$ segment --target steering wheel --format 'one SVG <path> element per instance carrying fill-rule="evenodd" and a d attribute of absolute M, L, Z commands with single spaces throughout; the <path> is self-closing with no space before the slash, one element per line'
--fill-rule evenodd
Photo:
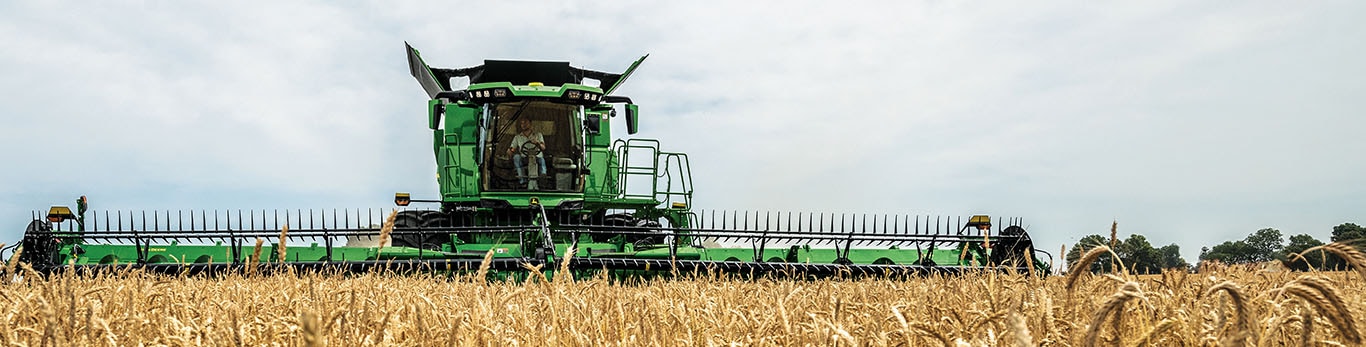
<path fill-rule="evenodd" d="M 531 157 L 538 155 L 541 151 L 540 146 L 533 142 L 527 141 L 522 144 L 520 149 L 522 153 L 526 156 Z"/>

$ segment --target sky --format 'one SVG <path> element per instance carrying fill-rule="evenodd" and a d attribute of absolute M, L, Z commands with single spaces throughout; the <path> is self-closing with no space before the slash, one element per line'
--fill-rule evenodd
<path fill-rule="evenodd" d="M 615 94 L 629 96 L 641 106 L 641 137 L 660 139 L 665 150 L 689 153 L 697 208 L 716 209 L 1022 217 L 1038 248 L 1055 251 L 1089 234 L 1107 234 L 1115 221 L 1121 238 L 1136 232 L 1158 246 L 1176 243 L 1191 262 L 1202 248 L 1268 227 L 1327 240 L 1333 226 L 1346 222 L 1366 224 L 1366 184 L 1362 184 L 1366 98 L 1366 24 L 1358 19 L 1366 4 L 1358 1 L 1128 2 L 1104 4 L 1057 1 L 1001 2 L 906 1 L 836 2 L 474 2 L 275 2 L 265 5 L 236 2 L 122 1 L 92 3 L 13 1 L 0 4 L 0 163 L 0 242 L 17 243 L 32 212 L 88 195 L 93 209 L 354 208 L 391 206 L 393 192 L 411 192 L 415 198 L 437 196 L 424 92 L 408 73 L 402 44 L 409 41 L 433 67 L 468 67 L 488 59 L 555 60 L 598 71 L 621 71 L 644 53 L 650 57 Z"/>

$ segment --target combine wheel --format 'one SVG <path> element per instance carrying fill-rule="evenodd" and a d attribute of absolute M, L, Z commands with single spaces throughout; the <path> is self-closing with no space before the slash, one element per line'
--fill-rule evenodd
<path fill-rule="evenodd" d="M 54 260 L 59 250 L 58 239 L 49 234 L 52 230 L 51 226 L 48 222 L 41 220 L 35 220 L 30 223 L 26 229 L 25 235 L 21 242 L 24 251 L 20 254 L 20 261 L 36 265 L 56 265 Z"/>
<path fill-rule="evenodd" d="M 1033 247 L 1032 241 L 1022 227 L 1018 226 L 1011 226 L 1001 231 L 1001 235 L 1006 236 L 1016 236 L 1020 237 L 1008 242 L 999 242 L 992 244 L 991 257 L 991 262 L 1000 265 L 1011 265 L 1024 266 L 1027 262 L 1026 257 L 1032 256 L 1028 251 Z"/>
<path fill-rule="evenodd" d="M 450 227 L 450 222 L 440 211 L 401 211 L 395 219 L 395 228 L 411 228 L 412 233 L 394 235 L 392 245 L 396 247 L 408 247 L 439 251 L 443 244 L 450 242 L 449 234 L 432 229 Z M 424 233 L 415 233 L 416 228 L 424 228 Z"/>

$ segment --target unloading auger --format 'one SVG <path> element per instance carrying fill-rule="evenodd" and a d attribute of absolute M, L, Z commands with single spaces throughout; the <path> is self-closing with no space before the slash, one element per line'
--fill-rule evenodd
<path fill-rule="evenodd" d="M 1039 258 L 1019 218 L 996 219 L 981 215 L 965 217 L 692 210 L 693 187 L 687 154 L 662 151 L 657 139 L 613 139 L 609 119 L 624 114 L 627 135 L 638 132 L 639 110 L 629 97 L 613 94 L 647 57 L 642 57 L 620 74 L 576 68 L 565 62 L 486 60 L 482 65 L 465 68 L 432 68 L 413 47 L 405 45 L 410 71 L 430 97 L 426 122 L 432 133 L 440 197 L 414 200 L 407 192 L 394 195 L 395 208 L 316 210 L 149 211 L 89 211 L 86 197 L 78 198 L 76 212 L 62 205 L 34 215 L 21 243 L 20 259 L 42 273 L 73 269 L 136 268 L 165 273 L 212 273 L 264 269 L 323 270 L 357 272 L 381 270 L 469 272 L 482 267 L 505 274 L 521 273 L 529 265 L 552 271 L 567 269 L 575 276 L 592 276 L 604 271 L 615 277 L 637 277 L 699 272 L 810 277 L 875 275 L 890 276 L 989 269 L 1047 272 L 1049 264 Z M 469 81 L 463 90 L 451 86 L 457 77 Z"/>

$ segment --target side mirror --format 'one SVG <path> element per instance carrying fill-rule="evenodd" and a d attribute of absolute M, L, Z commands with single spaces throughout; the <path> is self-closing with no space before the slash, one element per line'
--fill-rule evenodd
<path fill-rule="evenodd" d="M 634 104 L 625 105 L 626 112 L 627 130 L 628 134 L 634 134 L 638 132 L 638 106 Z"/>
<path fill-rule="evenodd" d="M 429 101 L 429 128 L 432 130 L 436 130 L 440 128 L 441 117 L 444 113 L 445 105 L 441 100 L 434 100 Z"/>
<path fill-rule="evenodd" d="M 583 122 L 586 130 L 588 134 L 592 135 L 596 135 L 600 134 L 601 130 L 601 116 L 597 114 L 587 114 Z"/>

